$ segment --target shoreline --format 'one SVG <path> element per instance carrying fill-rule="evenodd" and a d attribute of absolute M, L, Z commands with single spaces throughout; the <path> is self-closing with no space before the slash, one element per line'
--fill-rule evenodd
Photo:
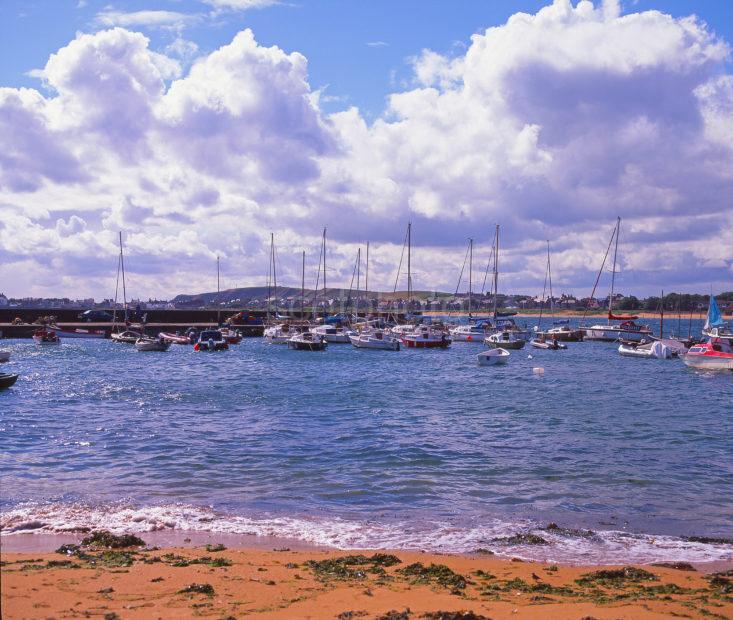
<path fill-rule="evenodd" d="M 220 541 L 186 547 L 176 546 L 139 548 L 85 547 L 64 553 L 49 552 L 17 553 L 2 549 L 2 618 L 93 616 L 109 618 L 185 618 L 203 615 L 220 618 L 251 616 L 263 618 L 382 618 L 393 620 L 420 618 L 584 618 L 653 618 L 681 615 L 685 617 L 726 617 L 733 613 L 733 601 L 729 596 L 732 579 L 727 575 L 733 564 L 699 570 L 685 563 L 666 566 L 574 566 L 500 558 L 490 555 L 446 555 L 397 550 L 364 551 L 305 550 L 287 546 L 227 547 L 222 536 L 212 536 Z M 144 543 L 151 544 L 153 537 L 144 534 Z"/>

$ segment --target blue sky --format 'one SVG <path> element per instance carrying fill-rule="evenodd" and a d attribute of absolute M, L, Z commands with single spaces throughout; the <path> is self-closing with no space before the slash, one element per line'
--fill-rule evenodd
<path fill-rule="evenodd" d="M 202 52 L 209 52 L 229 42 L 240 29 L 251 28 L 260 44 L 303 53 L 309 60 L 309 81 L 314 89 L 326 88 L 324 106 L 329 111 L 352 105 L 358 106 L 369 119 L 383 112 L 386 94 L 403 89 L 412 76 L 408 60 L 426 47 L 447 56 L 464 53 L 472 34 L 503 23 L 515 12 L 535 12 L 548 3 L 544 0 L 469 0 L 465 1 L 431 0 L 315 0 L 287 0 L 278 4 L 244 11 L 227 11 L 214 18 L 195 21 L 183 30 L 184 37 L 195 42 Z M 0 85 L 37 87 L 38 80 L 28 76 L 27 71 L 43 66 L 50 55 L 71 40 L 77 31 L 88 32 L 101 29 L 94 17 L 106 9 L 124 12 L 162 10 L 194 15 L 208 14 L 212 7 L 195 0 L 140 0 L 120 2 L 101 0 L 2 0 L 0 27 Z M 712 30 L 729 41 L 733 41 L 733 2 L 726 0 L 626 0 L 621 8 L 634 11 L 659 10 L 677 17 L 695 14 L 707 22 Z M 175 30 L 156 27 L 136 27 L 151 38 L 153 49 L 163 50 L 177 37 Z"/>
<path fill-rule="evenodd" d="M 266 279 L 270 230 L 276 234 L 282 282 L 299 282 L 301 251 L 317 263 L 321 229 L 329 228 L 329 283 L 348 285 L 356 249 L 371 242 L 372 284 L 391 289 L 406 223 L 413 221 L 415 287 L 453 290 L 469 235 L 476 240 L 476 264 L 486 264 L 495 222 L 502 225 L 502 283 L 507 291 L 541 292 L 547 239 L 551 240 L 558 291 L 587 295 L 617 215 L 623 218 L 618 282 L 622 291 L 644 296 L 664 290 L 696 291 L 733 289 L 733 208 L 733 64 L 733 2 L 714 0 L 583 0 L 403 1 L 139 0 L 112 3 L 100 0 L 1 0 L 0 12 L 0 289 L 11 295 L 107 295 L 115 273 L 117 231 L 125 234 L 133 295 L 160 297 L 210 288 L 210 267 L 220 254 L 230 284 L 259 285 Z"/>

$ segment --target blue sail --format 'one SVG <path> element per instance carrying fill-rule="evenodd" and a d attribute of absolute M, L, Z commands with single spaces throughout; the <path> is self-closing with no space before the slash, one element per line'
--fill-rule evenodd
<path fill-rule="evenodd" d="M 704 329 L 709 329 L 725 325 L 719 308 L 716 301 L 715 297 L 711 295 L 707 317 Z"/>

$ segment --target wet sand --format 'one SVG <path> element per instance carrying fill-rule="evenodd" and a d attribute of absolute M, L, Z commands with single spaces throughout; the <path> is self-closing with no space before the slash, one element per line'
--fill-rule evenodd
<path fill-rule="evenodd" d="M 186 537 L 189 547 L 107 549 L 90 547 L 74 548 L 71 553 L 9 551 L 6 536 L 2 551 L 2 618 L 97 617 L 111 620 L 133 618 L 187 618 L 191 617 L 234 618 L 379 618 L 394 620 L 409 618 L 598 618 L 733 618 L 733 574 L 730 566 L 713 569 L 726 574 L 709 575 L 710 568 L 643 566 L 632 568 L 563 566 L 499 559 L 490 555 L 460 556 L 403 552 L 341 552 L 282 546 L 282 539 L 274 549 L 271 539 L 261 539 L 259 547 L 219 549 L 214 541 L 226 544 L 222 535 L 207 535 L 210 542 Z M 471 612 L 476 615 L 454 615 L 458 612 Z"/>

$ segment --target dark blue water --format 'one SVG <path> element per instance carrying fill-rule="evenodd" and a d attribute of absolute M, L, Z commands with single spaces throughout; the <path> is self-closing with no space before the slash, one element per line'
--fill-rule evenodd
<path fill-rule="evenodd" d="M 542 552 L 563 559 L 653 559 L 683 556 L 697 560 L 733 558 L 733 546 L 685 543 L 677 537 L 693 534 L 733 538 L 733 373 L 696 372 L 677 360 L 623 359 L 611 343 L 570 343 L 567 351 L 514 350 L 506 367 L 478 367 L 475 356 L 483 346 L 457 342 L 448 350 L 362 351 L 347 345 L 332 345 L 323 353 L 300 352 L 249 338 L 226 353 L 195 353 L 191 347 L 173 346 L 168 353 L 138 353 L 133 347 L 106 341 L 67 340 L 59 347 L 41 347 L 29 341 L 2 341 L 2 348 L 12 350 L 11 369 L 22 374 L 15 388 L 0 393 L 0 425 L 3 523 L 6 533 L 13 528 L 58 531 L 79 525 L 102 524 L 123 529 L 177 528 L 284 535 L 337 546 L 388 546 L 463 551 L 502 543 L 491 540 L 551 522 L 602 531 L 593 540 L 546 536 L 553 544 Z"/>

